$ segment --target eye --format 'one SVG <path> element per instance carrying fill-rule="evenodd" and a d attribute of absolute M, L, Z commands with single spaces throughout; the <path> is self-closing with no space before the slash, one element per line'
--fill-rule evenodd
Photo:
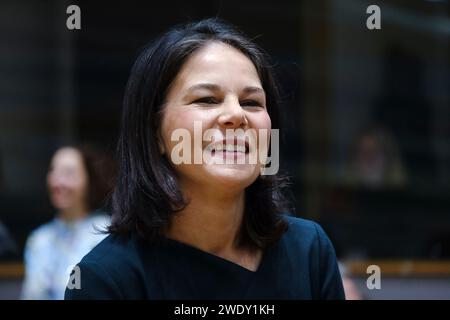
<path fill-rule="evenodd" d="M 240 102 L 241 106 L 248 107 L 263 107 L 261 103 L 259 101 L 253 100 L 245 100 Z"/>
<path fill-rule="evenodd" d="M 217 99 L 213 97 L 204 97 L 193 101 L 193 103 L 200 104 L 215 104 L 219 103 L 218 99 Z"/>

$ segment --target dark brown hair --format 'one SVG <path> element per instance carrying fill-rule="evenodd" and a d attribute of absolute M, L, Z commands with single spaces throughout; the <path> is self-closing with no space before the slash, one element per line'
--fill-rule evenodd
<path fill-rule="evenodd" d="M 112 157 L 104 150 L 89 144 L 84 144 L 74 148 L 78 150 L 82 157 L 88 176 L 87 200 L 88 206 L 91 211 L 99 209 L 104 209 L 107 204 L 107 200 L 111 195 L 115 182 L 116 171 L 117 171 L 116 165 Z"/>

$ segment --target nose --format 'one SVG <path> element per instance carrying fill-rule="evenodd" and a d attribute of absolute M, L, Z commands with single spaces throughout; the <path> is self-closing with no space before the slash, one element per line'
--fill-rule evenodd
<path fill-rule="evenodd" d="M 66 177 L 62 173 L 55 170 L 48 173 L 47 180 L 48 185 L 52 187 L 52 188 L 56 188 L 63 187 L 66 183 Z"/>
<path fill-rule="evenodd" d="M 223 108 L 218 120 L 220 126 L 226 129 L 244 128 L 249 124 L 245 115 L 245 112 L 241 106 L 238 99 L 234 98 L 228 98 L 223 102 L 222 108 Z"/>

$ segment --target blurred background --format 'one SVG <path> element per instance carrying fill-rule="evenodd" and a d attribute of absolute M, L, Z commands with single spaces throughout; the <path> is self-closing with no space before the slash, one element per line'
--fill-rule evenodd
<path fill-rule="evenodd" d="M 30 231 L 55 217 L 55 209 L 50 205 L 45 180 L 51 156 L 57 147 L 69 143 L 92 143 L 113 154 L 118 134 L 122 100 L 129 71 L 141 47 L 160 33 L 176 24 L 213 16 L 221 17 L 236 25 L 265 49 L 272 57 L 283 91 L 284 124 L 281 131 L 285 138 L 280 157 L 281 170 L 291 175 L 293 183 L 290 196 L 295 206 L 297 215 L 320 222 L 333 242 L 345 274 L 361 297 L 367 299 L 450 299 L 450 6 L 448 0 L 398 0 L 382 1 L 346 0 L 303 1 L 299 0 L 255 1 L 218 0 L 176 1 L 23 1 L 1 0 L 0 9 L 0 299 L 18 299 L 23 275 L 23 249 Z M 369 290 L 366 285 L 367 265 L 379 264 L 382 277 L 380 290 Z M 73 3 L 81 8 L 81 30 L 68 30 L 66 8 Z M 381 30 L 368 30 L 366 8 L 374 3 L 381 8 Z"/>

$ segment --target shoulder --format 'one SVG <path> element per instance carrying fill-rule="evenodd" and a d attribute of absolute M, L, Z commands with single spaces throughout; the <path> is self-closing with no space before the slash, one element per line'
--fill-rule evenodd
<path fill-rule="evenodd" d="M 311 220 L 309 220 L 289 215 L 284 215 L 284 218 L 290 227 L 292 227 L 296 229 L 308 230 L 310 231 L 315 229 L 315 225 L 317 225 L 317 223 L 316 223 Z"/>
<path fill-rule="evenodd" d="M 109 226 L 110 222 L 110 217 L 107 215 L 101 212 L 94 212 L 87 220 L 91 225 L 102 230 L 104 230 Z"/>
<path fill-rule="evenodd" d="M 297 257 L 298 261 L 306 262 L 310 275 L 312 293 L 313 299 L 344 299 L 344 295 L 342 283 L 334 248 L 330 240 L 323 229 L 318 223 L 308 220 L 290 216 L 286 216 L 285 219 L 288 224 L 288 230 L 283 236 L 284 246 L 289 256 Z"/>
<path fill-rule="evenodd" d="M 82 236 L 87 243 L 91 243 L 95 245 L 105 238 L 107 234 L 107 229 L 110 224 L 110 220 L 109 216 L 103 215 L 97 215 L 99 214 L 89 217 L 84 220 L 80 230 L 80 236 Z"/>
<path fill-rule="evenodd" d="M 113 235 L 109 235 L 104 239 L 87 254 L 84 257 L 78 265 L 95 272 L 104 273 L 110 275 L 113 279 L 132 274 L 135 269 L 139 268 L 140 262 L 136 240 L 133 238 L 126 238 Z"/>
<path fill-rule="evenodd" d="M 327 258 L 335 259 L 335 250 L 329 238 L 326 233 L 320 225 L 314 221 L 291 216 L 285 216 L 285 220 L 288 225 L 288 229 L 282 238 L 282 239 L 290 249 L 289 250 L 295 250 L 299 253 L 306 253 L 310 256 L 318 256 L 323 259 Z"/>
<path fill-rule="evenodd" d="M 138 257 L 137 247 L 136 241 L 131 238 L 124 238 L 113 235 L 108 235 L 83 258 L 80 263 L 84 265 L 89 265 L 98 266 L 112 273 L 116 269 L 121 269 L 129 267 L 131 265 L 135 264 Z"/>
<path fill-rule="evenodd" d="M 110 224 L 110 217 L 104 214 L 94 214 L 84 219 L 82 226 L 83 232 L 90 234 L 105 234 Z"/>
<path fill-rule="evenodd" d="M 38 227 L 32 231 L 27 240 L 26 248 L 37 248 L 49 245 L 53 242 L 53 236 L 55 229 L 55 225 L 56 221 L 52 220 Z"/>
<path fill-rule="evenodd" d="M 66 299 L 121 299 L 135 296 L 137 299 L 142 291 L 140 278 L 141 279 L 143 273 L 137 241 L 132 238 L 127 239 L 112 235 L 109 235 L 89 252 L 76 267 L 80 274 L 80 285 L 81 289 L 69 289 L 69 284 L 66 293 Z"/>
<path fill-rule="evenodd" d="M 311 244 L 322 242 L 329 242 L 329 239 L 325 232 L 319 224 L 311 220 L 286 215 L 284 218 L 288 225 L 288 229 L 284 236 L 288 241 L 300 241 L 304 244 Z"/>

